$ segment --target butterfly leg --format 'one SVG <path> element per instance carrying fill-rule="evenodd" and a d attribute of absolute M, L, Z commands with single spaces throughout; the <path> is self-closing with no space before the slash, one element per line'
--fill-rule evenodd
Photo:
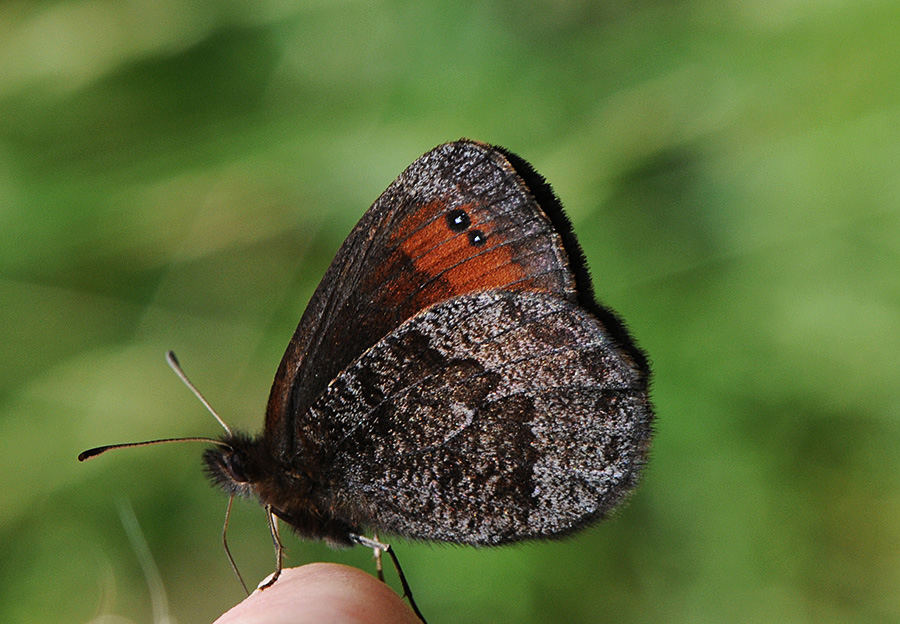
<path fill-rule="evenodd" d="M 229 498 L 229 499 L 222 531 L 222 539 L 224 548 L 231 567 L 238 578 L 246 594 L 249 596 L 249 592 L 246 584 L 238 568 L 230 550 L 227 540 L 227 533 L 234 497 L 233 493 Z"/>
<path fill-rule="evenodd" d="M 283 569 L 283 562 L 284 548 L 280 538 L 278 520 L 270 505 L 266 505 L 265 508 L 268 524 L 275 549 L 276 559 L 276 568 L 271 578 L 264 584 L 259 587 L 261 591 L 273 585 L 279 577 Z"/>
<path fill-rule="evenodd" d="M 384 574 L 383 569 L 382 552 L 381 548 L 373 548 L 373 554 L 375 562 L 377 577 L 380 581 L 385 582 Z M 373 538 L 375 542 L 379 542 L 379 537 L 377 531 L 373 531 Z"/>
<path fill-rule="evenodd" d="M 377 553 L 376 557 L 380 558 L 380 553 L 388 553 L 396 570 L 404 593 L 404 597 L 409 601 L 410 606 L 418 618 L 425 624 L 427 624 L 425 619 L 418 607 L 412 594 L 412 592 L 398 559 L 390 544 L 384 543 L 377 540 L 360 535 L 352 533 L 349 536 L 350 539 L 360 545 L 371 548 Z"/>

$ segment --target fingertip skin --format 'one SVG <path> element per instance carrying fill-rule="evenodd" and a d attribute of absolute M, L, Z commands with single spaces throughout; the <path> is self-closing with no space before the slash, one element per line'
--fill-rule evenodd
<path fill-rule="evenodd" d="M 374 577 L 355 568 L 331 563 L 315 563 L 295 568 L 285 569 L 276 583 L 264 590 L 258 590 L 216 620 L 215 624 L 417 624 L 419 620 L 392 589 Z"/>

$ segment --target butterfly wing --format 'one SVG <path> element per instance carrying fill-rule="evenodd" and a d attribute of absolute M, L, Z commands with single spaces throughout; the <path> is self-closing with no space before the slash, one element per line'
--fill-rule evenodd
<path fill-rule="evenodd" d="M 371 348 L 336 378 L 310 410 L 308 453 L 297 457 L 297 471 L 318 470 L 319 494 L 338 517 L 355 526 L 367 526 L 406 537 L 475 544 L 492 544 L 564 534 L 602 517 L 633 488 L 646 458 L 652 423 L 645 372 L 619 349 L 601 323 L 583 308 L 555 295 L 494 290 L 453 298 L 421 312 Z"/>
<path fill-rule="evenodd" d="M 567 238 L 568 224 L 550 190 L 524 162 L 514 167 L 515 157 L 497 148 L 468 140 L 441 145 L 409 165 L 365 214 L 343 244 L 312 297 L 279 367 L 269 398 L 265 428 L 266 442 L 278 457 L 292 457 L 304 443 L 295 434 L 305 429 L 305 413 L 334 377 L 362 353 L 410 317 L 435 303 L 471 292 L 489 289 L 547 292 L 572 301 L 590 290 L 589 284 L 576 288 L 577 275 L 569 265 L 572 258 L 581 261 L 575 240 Z"/>

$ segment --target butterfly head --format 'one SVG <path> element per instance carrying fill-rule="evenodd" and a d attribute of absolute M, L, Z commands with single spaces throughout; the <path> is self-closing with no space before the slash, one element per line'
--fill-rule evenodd
<path fill-rule="evenodd" d="M 344 547 L 352 544 L 349 534 L 358 532 L 358 528 L 341 519 L 332 516 L 332 509 L 321 506 L 315 502 L 315 482 L 296 467 L 285 466 L 272 456 L 264 436 L 251 437 L 238 431 L 224 435 L 214 447 L 206 450 L 203 456 L 206 472 L 211 481 L 231 496 L 239 496 L 255 499 L 289 525 L 300 535 L 309 539 L 323 539 L 335 547 Z"/>
<path fill-rule="evenodd" d="M 208 449 L 204 452 L 203 458 L 206 473 L 212 482 L 229 494 L 250 497 L 258 494 L 258 488 L 270 473 L 271 458 L 265 450 L 265 446 L 244 433 L 237 432 L 227 434 L 216 447 Z"/>

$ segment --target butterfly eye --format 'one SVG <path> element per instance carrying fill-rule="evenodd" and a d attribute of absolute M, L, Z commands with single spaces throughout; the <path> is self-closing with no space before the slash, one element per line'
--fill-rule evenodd
<path fill-rule="evenodd" d="M 246 475 L 242 461 L 237 453 L 231 453 L 225 457 L 225 467 L 233 480 L 238 483 L 245 483 L 249 482 L 249 478 Z"/>

